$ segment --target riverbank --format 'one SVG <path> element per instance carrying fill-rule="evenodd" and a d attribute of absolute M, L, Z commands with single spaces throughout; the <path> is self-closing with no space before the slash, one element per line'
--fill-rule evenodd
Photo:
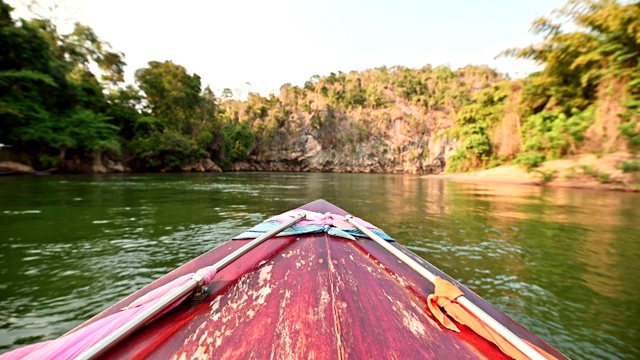
<path fill-rule="evenodd" d="M 487 183 L 501 183 L 555 187 L 576 188 L 640 192 L 640 159 L 629 153 L 619 152 L 600 156 L 593 154 L 585 154 L 564 159 L 545 162 L 538 167 L 529 169 L 516 165 L 504 165 L 491 169 L 466 173 L 435 175 L 428 175 L 429 178 L 440 178 L 458 182 Z"/>
<path fill-rule="evenodd" d="M 563 159 L 546 162 L 535 168 L 527 169 L 518 165 L 505 165 L 490 169 L 466 173 L 426 175 L 424 177 L 471 183 L 496 183 L 558 187 L 640 192 L 640 158 L 624 151 L 600 156 L 593 154 L 585 154 Z M 6 161 L 0 163 L 0 174 L 35 174 L 36 172 L 32 167 L 14 162 Z M 212 160 L 198 162 L 183 168 L 182 172 L 223 172 Z M 274 169 L 247 169 L 234 167 L 232 172 L 255 171 L 279 171 Z M 91 173 L 104 173 L 115 172 L 106 170 Z M 334 168 L 332 172 L 345 172 Z M 347 168 L 346 172 L 359 172 Z"/>

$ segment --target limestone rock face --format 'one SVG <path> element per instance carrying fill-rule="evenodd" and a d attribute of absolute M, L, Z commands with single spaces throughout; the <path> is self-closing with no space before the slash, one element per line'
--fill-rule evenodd
<path fill-rule="evenodd" d="M 0 172 L 3 172 L 19 174 L 24 174 L 35 173 L 35 170 L 30 166 L 16 162 L 10 161 L 2 161 L 0 164 Z"/>
<path fill-rule="evenodd" d="M 222 172 L 221 168 L 210 159 L 204 159 L 188 165 L 182 168 L 183 171 L 188 172 Z"/>
<path fill-rule="evenodd" d="M 122 162 L 117 162 L 111 160 L 107 158 L 102 161 L 106 171 L 112 173 L 117 173 L 130 172 L 131 170 L 125 166 Z"/>
<path fill-rule="evenodd" d="M 445 128 L 442 124 L 447 119 L 424 119 L 425 123 L 430 125 L 417 130 L 413 129 L 411 124 L 401 118 L 391 121 L 376 135 L 356 139 L 358 135 L 349 119 L 344 119 L 330 128 L 316 129 L 309 125 L 308 118 L 297 119 L 293 125 L 282 128 L 269 145 L 253 150 L 247 160 L 235 163 L 231 167 L 230 171 L 267 171 L 389 173 L 439 173 L 443 171 L 448 157 L 457 151 L 457 142 L 449 138 L 443 130 L 434 130 L 440 128 Z"/>
<path fill-rule="evenodd" d="M 67 173 L 101 174 L 131 172 L 131 169 L 126 166 L 121 162 L 113 160 L 101 154 L 97 154 L 89 154 L 82 157 L 74 157 L 70 159 L 67 159 L 59 164 L 57 171 Z"/>
<path fill-rule="evenodd" d="M 270 103 L 270 111 L 256 112 L 257 100 L 250 103 L 229 102 L 227 106 L 234 114 L 251 114 L 243 117 L 258 135 L 247 159 L 232 165 L 231 170 L 307 171 L 385 173 L 413 173 L 430 174 L 443 172 L 447 165 L 447 160 L 458 151 L 458 141 L 449 136 L 461 109 L 478 94 L 503 80 L 503 75 L 485 66 L 469 66 L 454 71 L 444 68 L 429 68 L 421 69 L 421 90 L 405 82 L 404 71 L 412 72 L 402 67 L 383 68 L 366 71 L 334 74 L 326 77 L 314 76 L 303 87 L 283 86 L 277 98 L 263 99 L 262 103 Z M 519 125 L 519 118 L 514 117 L 505 126 L 505 134 L 513 137 L 512 124 Z M 515 147 L 520 145 L 504 142 L 505 146 Z M 519 103 L 519 98 L 515 97 L 510 102 Z"/>

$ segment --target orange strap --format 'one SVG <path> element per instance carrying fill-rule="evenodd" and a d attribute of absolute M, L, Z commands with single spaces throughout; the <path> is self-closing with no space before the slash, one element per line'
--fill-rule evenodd
<path fill-rule="evenodd" d="M 430 310 L 439 322 L 446 328 L 454 331 L 459 332 L 458 328 L 452 320 L 447 315 L 460 324 L 467 326 L 479 335 L 497 345 L 503 353 L 517 360 L 524 359 L 530 359 L 514 346 L 492 329 L 474 316 L 456 301 L 457 298 L 464 295 L 460 289 L 450 282 L 437 276 L 435 283 L 435 292 L 427 297 L 427 303 Z M 557 359 L 536 346 L 525 340 L 531 346 L 548 359 Z"/>
<path fill-rule="evenodd" d="M 453 301 L 458 297 L 463 295 L 462 291 L 450 282 L 436 276 L 434 293 L 427 296 L 427 303 L 431 312 L 436 318 L 445 328 L 458 332 L 459 330 L 453 321 L 450 320 L 440 308 L 442 308 L 448 313 L 452 307 Z"/>

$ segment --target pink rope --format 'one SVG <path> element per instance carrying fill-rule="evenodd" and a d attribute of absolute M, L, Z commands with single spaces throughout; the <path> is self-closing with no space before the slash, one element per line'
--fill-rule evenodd
<path fill-rule="evenodd" d="M 122 310 L 125 310 L 137 307 L 144 304 L 162 298 L 167 293 L 181 286 L 186 283 L 192 278 L 194 274 L 183 275 L 175 280 L 149 292 L 141 297 L 137 299 Z M 201 269 L 195 272 L 203 276 L 205 284 L 209 284 L 215 275 L 216 271 L 215 266 L 210 266 Z M 182 300 L 176 303 L 177 306 Z"/>
<path fill-rule="evenodd" d="M 71 333 L 66 334 L 57 339 L 31 345 L 0 355 L 0 360 L 12 360 L 23 359 L 27 360 L 46 359 L 71 359 L 81 354 L 106 336 L 125 324 L 139 314 L 163 299 L 165 295 L 187 283 L 194 274 L 189 274 L 180 277 L 152 291 L 137 299 L 119 312 L 97 321 Z M 208 285 L 213 279 L 216 273 L 214 265 L 196 271 L 204 277 L 204 284 Z M 175 303 L 156 318 L 170 310 L 182 302 L 188 295 Z"/>
<path fill-rule="evenodd" d="M 167 294 L 187 283 L 194 274 L 187 274 L 176 279 L 171 282 L 151 291 L 134 301 L 119 312 L 97 321 L 71 333 L 66 334 L 57 339 L 34 344 L 13 350 L 0 356 L 0 360 L 11 360 L 24 359 L 29 360 L 52 359 L 71 359 L 79 355 L 148 308 L 160 301 Z M 354 228 L 343 216 L 329 213 L 321 213 L 296 209 L 271 218 L 266 221 L 286 222 L 294 218 L 303 211 L 307 218 L 301 221 L 296 225 L 328 225 L 343 229 Z M 204 284 L 208 285 L 213 279 L 216 273 L 214 265 L 196 271 L 204 278 Z M 149 323 L 181 303 L 188 295 L 173 304 Z M 354 218 L 369 229 L 379 229 L 371 224 L 359 218 Z"/>
<path fill-rule="evenodd" d="M 299 226 L 312 225 L 331 225 L 338 228 L 344 229 L 355 228 L 351 223 L 347 222 L 343 216 L 328 212 L 323 214 L 323 213 L 314 212 L 300 209 L 295 209 L 267 219 L 266 221 L 276 221 L 282 223 L 294 218 L 300 213 L 305 213 L 306 218 L 304 219 L 295 224 Z M 378 229 L 377 227 L 359 218 L 355 217 L 353 218 L 369 229 Z"/>

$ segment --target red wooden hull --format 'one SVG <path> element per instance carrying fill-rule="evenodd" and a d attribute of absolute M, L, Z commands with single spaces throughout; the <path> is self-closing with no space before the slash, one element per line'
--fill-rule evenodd
<path fill-rule="evenodd" d="M 459 334 L 441 327 L 426 308 L 426 296 L 434 291 L 434 286 L 371 240 L 360 238 L 355 241 L 320 234 L 269 239 L 220 272 L 210 286 L 210 296 L 199 303 L 187 301 L 139 330 L 108 353 L 107 358 L 217 359 L 318 358 L 324 359 L 363 358 L 480 358 L 497 359 L 508 358 L 494 345 L 463 326 Z M 178 277 L 214 263 L 249 240 L 234 240 L 223 244 L 168 274 L 109 308 L 80 327 L 116 312 L 143 294 Z M 565 356 L 465 287 L 460 286 L 466 297 L 518 335 L 560 359 Z M 321 200 L 302 207 L 310 211 L 346 214 L 343 210 Z M 434 273 L 457 284 L 454 280 L 400 245 L 394 244 Z"/>

